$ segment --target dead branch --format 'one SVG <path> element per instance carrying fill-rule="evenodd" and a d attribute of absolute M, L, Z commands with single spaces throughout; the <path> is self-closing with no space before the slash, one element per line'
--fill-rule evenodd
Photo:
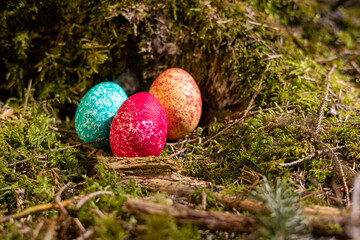
<path fill-rule="evenodd" d="M 172 173 L 165 170 L 162 174 L 159 170 L 157 173 L 146 175 L 139 175 L 137 171 L 133 176 L 126 176 L 121 183 L 127 183 L 130 179 L 134 180 L 136 184 L 155 188 L 156 190 L 178 198 L 186 197 L 188 202 L 195 202 L 204 205 L 204 196 L 200 199 L 189 198 L 195 191 L 204 189 L 205 188 L 212 190 L 213 197 L 220 203 L 230 209 L 237 209 L 255 214 L 264 214 L 268 213 L 268 209 L 261 202 L 253 200 L 247 197 L 246 193 L 238 192 L 235 194 L 227 194 L 221 191 L 222 186 L 213 186 L 212 183 L 200 180 L 196 178 L 183 176 L 178 173 Z M 302 213 L 307 218 L 307 224 L 315 231 L 319 233 L 335 235 L 338 234 L 333 229 L 329 228 L 329 224 L 339 224 L 339 226 L 344 227 L 349 220 L 348 213 L 340 211 L 339 208 L 315 206 L 305 207 Z M 142 162 L 143 165 L 149 164 L 145 161 L 153 162 L 153 159 L 143 157 Z M 116 162 L 118 159 L 112 159 L 106 163 L 111 165 L 111 161 Z M 329 149 L 325 149 L 317 154 L 331 151 Z M 343 148 L 346 146 L 339 146 L 333 150 Z M 121 168 L 115 169 L 121 173 L 122 173 Z M 201 219 L 200 222 L 192 222 L 195 224 L 201 224 Z M 159 209 L 160 213 L 166 211 Z M 172 217 L 178 218 L 176 214 Z M 186 220 L 184 221 L 191 222 L 190 220 Z M 149 209 L 149 213 L 153 214 Z M 135 206 L 135 208 L 134 212 L 137 211 Z M 141 169 L 143 167 L 137 166 Z"/>
<path fill-rule="evenodd" d="M 201 228 L 213 230 L 224 231 L 253 232 L 256 228 L 257 224 L 253 218 L 246 216 L 228 213 L 194 210 L 188 208 L 172 206 L 167 206 L 154 203 L 150 203 L 144 200 L 132 199 L 128 199 L 124 204 L 124 211 L 142 217 L 149 214 L 153 215 L 170 216 L 174 218 L 179 222 L 184 223 L 189 223 L 197 225 Z M 320 235 L 334 235 L 347 236 L 345 232 L 340 233 L 335 230 L 337 229 L 330 228 L 329 225 L 333 226 L 337 225 L 343 228 L 348 224 L 349 218 L 341 213 L 339 209 L 328 207 L 315 206 L 317 207 L 304 208 L 303 214 L 307 220 L 307 224 L 313 232 L 315 232 Z"/>
<path fill-rule="evenodd" d="M 104 158 L 100 158 L 100 161 L 104 161 L 113 169 L 121 172 L 125 174 L 140 175 L 152 174 L 153 175 L 159 173 L 170 172 L 174 172 L 181 171 L 182 167 L 181 163 L 176 160 L 171 158 L 157 157 L 147 157 L 125 158 L 115 158 L 117 157 L 106 158 L 102 157 Z"/>
<path fill-rule="evenodd" d="M 178 221 L 182 223 L 189 223 L 194 224 L 202 228 L 206 229 L 222 231 L 243 232 L 250 232 L 254 230 L 256 222 L 252 217 L 247 216 L 228 213 L 207 211 L 193 210 L 186 208 L 175 207 L 171 206 L 167 206 L 155 203 L 145 202 L 147 201 L 136 199 L 128 199 L 124 204 L 123 208 L 126 212 L 142 217 L 149 214 L 154 215 L 159 215 L 164 216 L 168 215 L 174 218 Z"/>
<path fill-rule="evenodd" d="M 213 195 L 217 201 L 230 209 L 239 209 L 253 213 L 264 213 L 268 212 L 261 202 L 250 199 L 247 197 L 246 193 L 239 192 L 235 194 L 227 194 L 220 191 L 223 187 L 219 186 L 213 186 L 213 184 L 209 182 L 201 180 L 197 178 L 189 177 L 178 174 L 166 172 L 162 174 L 159 171 L 158 174 L 138 176 L 138 174 L 124 178 L 123 183 L 127 183 L 130 178 L 138 185 L 147 186 L 155 189 L 160 192 L 163 192 L 176 197 L 188 197 L 194 193 L 197 190 L 205 188 L 212 189 Z M 334 216 L 341 216 L 341 213 L 339 209 L 330 207 L 323 207 L 316 206 L 312 207 L 308 207 L 304 208 L 303 215 Z M 327 152 L 330 150 L 326 149 L 318 152 L 321 153 Z M 148 158 L 143 158 L 144 162 L 142 163 L 146 165 L 146 159 L 153 161 Z M 338 149 L 342 148 L 346 146 L 339 146 Z M 116 170 L 121 172 L 121 168 Z"/>
<path fill-rule="evenodd" d="M 136 176 L 132 178 L 137 184 L 154 188 L 159 192 L 163 192 L 176 197 L 188 197 L 193 194 L 196 190 L 204 188 L 214 188 L 211 183 L 205 181 L 201 181 L 194 178 L 186 177 L 181 177 L 174 175 L 165 175 L 160 178 L 154 178 L 140 177 Z M 226 194 L 220 191 L 213 191 L 214 198 L 229 209 L 238 209 L 255 214 L 260 213 L 267 213 L 268 211 L 261 202 L 253 200 L 247 197 L 245 193 L 239 192 L 235 194 Z M 343 215 L 339 208 L 316 206 L 304 207 L 303 214 L 307 216 L 316 216 L 317 218 L 338 217 L 342 217 Z M 188 198 L 188 201 L 194 201 L 194 199 Z M 125 183 L 128 180 L 124 180 Z"/>
<path fill-rule="evenodd" d="M 157 189 L 158 191 L 167 193 L 167 194 L 179 197 L 188 197 L 193 194 L 197 190 L 203 188 L 207 188 L 211 189 L 212 185 L 211 183 L 203 181 L 199 181 L 195 179 L 188 177 L 181 177 L 179 180 L 179 176 L 168 176 L 168 179 L 150 178 L 134 178 L 135 182 L 138 184 L 151 187 Z M 242 193 L 230 195 L 226 195 L 220 192 L 214 192 L 213 193 L 216 200 L 225 206 L 231 209 L 240 209 L 244 211 L 248 211 L 254 213 L 262 212 L 266 212 L 261 202 L 255 201 L 248 198 Z M 190 201 L 192 199 L 187 199 Z"/>

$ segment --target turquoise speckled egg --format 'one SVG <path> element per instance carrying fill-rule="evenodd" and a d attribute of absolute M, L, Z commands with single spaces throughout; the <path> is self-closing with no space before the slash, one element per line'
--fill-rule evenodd
<path fill-rule="evenodd" d="M 117 111 L 121 105 L 127 98 L 126 92 L 124 91 L 122 87 L 115 83 L 111 82 L 103 82 L 96 85 L 89 90 L 82 99 L 76 111 L 75 120 L 75 127 L 78 135 L 82 142 L 89 142 L 101 138 L 108 139 L 104 142 L 89 144 L 98 148 L 103 148 L 109 146 L 109 133 L 112 120 Z"/>

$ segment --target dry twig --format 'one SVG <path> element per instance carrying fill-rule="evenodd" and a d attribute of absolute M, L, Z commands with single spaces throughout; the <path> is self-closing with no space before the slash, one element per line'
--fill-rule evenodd
<path fill-rule="evenodd" d="M 286 163 L 280 163 L 277 165 L 285 167 L 292 166 L 299 164 L 307 160 L 309 160 L 316 156 L 326 153 L 331 151 L 328 149 L 323 149 L 325 150 L 320 150 L 305 157 L 292 162 Z M 333 151 L 335 151 L 341 149 L 346 148 L 346 145 L 340 145 L 342 146 L 338 146 L 330 149 Z"/>
<path fill-rule="evenodd" d="M 32 85 L 32 79 L 30 79 L 29 82 L 27 91 L 25 100 L 24 105 L 24 110 L 26 110 L 29 98 L 30 97 L 30 93 Z"/>
<path fill-rule="evenodd" d="M 89 201 L 91 200 L 91 198 L 101 195 L 105 195 L 103 194 L 109 195 L 113 195 L 114 193 L 110 191 L 96 191 L 98 192 L 94 192 L 84 196 L 80 198 L 78 202 L 75 207 L 76 210 L 78 210 Z"/>
<path fill-rule="evenodd" d="M 124 204 L 124 209 L 125 211 L 136 215 L 142 217 L 149 214 L 154 215 L 169 215 L 173 217 L 177 220 L 182 223 L 189 223 L 197 225 L 202 228 L 213 230 L 223 231 L 242 232 L 250 232 L 254 230 L 256 222 L 252 217 L 247 216 L 228 213 L 207 211 L 193 210 L 186 208 L 180 208 L 153 203 L 147 202 L 143 200 L 135 199 L 128 199 Z"/>
<path fill-rule="evenodd" d="M 39 222 L 33 232 L 33 235 L 31 239 L 29 240 L 33 240 L 37 239 L 38 236 L 41 230 L 44 225 L 44 221 L 43 220 Z"/>
<path fill-rule="evenodd" d="M 47 227 L 47 230 L 43 239 L 45 240 L 49 240 L 53 239 L 54 235 L 56 235 L 56 230 L 58 226 L 56 224 L 55 217 L 57 216 L 55 216 L 50 219 L 50 222 Z"/>
<path fill-rule="evenodd" d="M 338 65 L 334 64 L 328 74 L 327 78 L 327 82 L 325 94 L 323 99 L 322 104 L 320 108 L 318 120 L 315 132 L 316 135 L 319 131 L 321 126 L 321 123 L 323 115 L 324 107 L 325 109 L 328 99 L 328 94 L 331 81 L 331 76 L 333 72 L 337 66 Z"/>
<path fill-rule="evenodd" d="M 360 68 L 356 63 L 355 61 L 351 61 L 350 63 L 356 71 L 360 74 Z"/>
<path fill-rule="evenodd" d="M 2 224 L 9 221 L 14 219 L 18 219 L 26 216 L 36 212 L 44 211 L 49 210 L 55 208 L 55 209 L 59 209 L 59 207 L 58 203 L 47 203 L 45 204 L 37 205 L 26 209 L 22 211 L 11 215 L 0 217 L 0 224 Z M 61 205 L 65 207 L 71 205 L 75 204 L 74 203 L 78 198 L 79 197 L 75 197 L 70 199 L 62 201 L 61 204 Z"/>
<path fill-rule="evenodd" d="M 94 234 L 95 230 L 94 229 L 90 229 L 88 230 L 87 230 L 81 234 L 78 238 L 75 239 L 77 240 L 84 240 L 88 239 Z"/>
<path fill-rule="evenodd" d="M 64 206 L 61 203 L 61 197 L 60 197 L 62 193 L 71 183 L 70 181 L 69 183 L 68 183 L 60 188 L 60 189 L 55 196 L 54 201 L 55 199 L 55 201 L 58 205 L 61 211 L 64 215 L 68 215 L 68 213 Z"/>
<path fill-rule="evenodd" d="M 22 211 L 11 215 L 0 217 L 0 224 L 2 224 L 11 220 L 21 218 L 33 213 L 49 210 L 54 208 L 56 209 L 60 209 L 59 205 L 62 205 L 63 207 L 72 206 L 77 202 L 75 209 L 78 210 L 85 204 L 93 197 L 94 197 L 105 194 L 111 195 L 114 193 L 110 191 L 98 191 L 90 194 L 85 195 L 81 197 L 76 196 L 76 197 L 69 199 L 61 201 L 60 204 L 56 203 L 48 203 L 34 206 L 26 209 Z"/>
<path fill-rule="evenodd" d="M 187 150 L 188 149 L 184 148 L 182 149 L 177 152 L 170 155 L 170 157 L 174 157 L 179 155 Z"/>
<path fill-rule="evenodd" d="M 358 173 L 354 179 L 353 189 L 352 198 L 351 217 L 351 223 L 348 230 L 349 234 L 352 238 L 353 239 L 358 239 L 356 238 L 360 236 L 360 173 Z"/>
<path fill-rule="evenodd" d="M 211 189 L 213 185 L 209 182 L 201 181 L 194 178 L 182 176 L 180 177 L 177 175 L 167 175 L 163 176 L 160 176 L 148 178 L 149 177 L 141 177 L 133 176 L 132 180 L 135 180 L 136 184 L 151 187 L 156 189 L 157 191 L 162 192 L 178 197 L 187 197 L 188 199 L 188 201 L 192 202 L 197 199 L 193 199 L 189 198 L 188 197 L 193 194 L 197 190 L 202 188 L 206 188 Z M 237 194 L 223 194 L 225 193 L 214 191 L 213 195 L 217 201 L 230 209 L 241 209 L 244 211 L 252 212 L 253 213 L 266 212 L 262 203 L 257 201 L 252 200 L 246 197 L 246 195 L 240 192 Z M 202 199 L 200 203 L 204 204 L 205 199 L 202 194 Z"/>
<path fill-rule="evenodd" d="M 86 231 L 86 230 L 82 223 L 81 222 L 78 218 L 74 218 L 74 221 L 78 228 L 80 229 L 81 233 L 87 232 Z"/>
<path fill-rule="evenodd" d="M 332 155 L 335 162 L 335 165 L 338 167 L 342 181 L 344 185 L 345 191 L 346 202 L 346 206 L 350 206 L 350 202 L 349 189 L 346 180 L 345 175 L 344 173 L 342 164 L 338 158 L 336 154 L 327 144 L 323 143 L 320 141 L 329 151 Z"/>
<path fill-rule="evenodd" d="M 205 210 L 206 210 L 207 196 L 207 195 L 204 189 L 202 189 L 202 209 Z"/>
<path fill-rule="evenodd" d="M 327 58 L 319 58 L 315 60 L 319 63 L 321 63 L 330 62 L 337 59 L 339 56 L 335 55 L 334 56 Z"/>

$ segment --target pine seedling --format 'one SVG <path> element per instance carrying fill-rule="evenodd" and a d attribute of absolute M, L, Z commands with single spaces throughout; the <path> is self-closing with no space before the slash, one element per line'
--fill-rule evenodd
<path fill-rule="evenodd" d="M 261 239 L 272 239 L 277 240 L 281 239 L 285 240 L 296 239 L 305 239 L 309 236 L 304 235 L 304 231 L 306 228 L 304 220 L 301 214 L 302 210 L 299 204 L 299 197 L 294 193 L 292 188 L 278 178 L 274 187 L 273 188 L 265 176 L 263 187 L 253 192 L 253 195 L 257 200 L 262 201 L 269 211 L 270 214 L 258 216 L 257 219 L 261 226 L 259 229 L 261 235 Z"/>

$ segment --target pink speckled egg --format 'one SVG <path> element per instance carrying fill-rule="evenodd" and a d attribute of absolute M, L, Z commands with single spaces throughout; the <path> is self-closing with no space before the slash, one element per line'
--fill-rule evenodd
<path fill-rule="evenodd" d="M 189 73 L 179 68 L 170 68 L 159 75 L 150 87 L 149 93 L 153 94 L 159 101 L 163 107 L 166 113 L 168 125 L 168 138 L 172 140 L 182 138 L 194 130 L 197 126 L 201 117 L 202 105 L 201 93 L 195 81 Z"/>
<path fill-rule="evenodd" d="M 123 102 L 115 115 L 110 128 L 110 146 L 115 157 L 135 157 L 158 156 L 161 152 L 165 144 L 167 133 L 167 120 L 165 112 L 163 108 L 159 102 L 151 93 L 141 92 L 133 95 Z"/>

